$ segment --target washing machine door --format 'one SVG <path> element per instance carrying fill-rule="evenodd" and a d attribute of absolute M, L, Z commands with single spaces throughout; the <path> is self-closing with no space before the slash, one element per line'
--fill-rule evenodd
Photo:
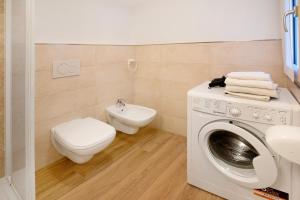
<path fill-rule="evenodd" d="M 252 129 L 252 131 L 242 126 L 238 123 L 234 123 L 227 121 L 217 121 L 208 124 L 201 129 L 199 133 L 199 144 L 214 167 L 227 177 L 238 184 L 244 186 L 251 188 L 265 188 L 270 186 L 275 183 L 278 173 L 276 162 L 272 154 L 264 143 Z"/>

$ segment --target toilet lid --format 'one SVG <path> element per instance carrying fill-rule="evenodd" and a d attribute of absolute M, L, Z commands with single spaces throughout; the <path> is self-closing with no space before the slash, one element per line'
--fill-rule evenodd
<path fill-rule="evenodd" d="M 96 145 L 100 144 L 110 138 L 114 137 L 116 133 L 115 128 L 105 123 L 95 119 L 91 118 L 86 118 L 82 119 L 76 119 L 59 125 L 53 128 L 52 131 L 56 140 L 61 143 L 71 148 L 76 149 L 85 149 L 96 146 Z"/>

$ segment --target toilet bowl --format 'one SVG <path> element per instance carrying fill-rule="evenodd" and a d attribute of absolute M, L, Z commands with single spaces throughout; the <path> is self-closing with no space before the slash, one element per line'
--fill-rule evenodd
<path fill-rule="evenodd" d="M 129 134 L 134 134 L 138 132 L 139 128 L 143 127 L 147 125 L 152 122 L 155 117 L 157 113 L 156 110 L 149 108 L 141 106 L 129 104 L 125 104 L 127 105 L 123 108 L 121 108 L 116 105 L 109 106 L 106 110 L 107 112 L 107 116 L 109 124 L 110 124 L 118 130 L 124 133 Z"/>
<path fill-rule="evenodd" d="M 77 119 L 58 125 L 51 129 L 51 140 L 53 145 L 58 152 L 63 155 L 67 157 L 71 160 L 76 163 L 81 164 L 88 162 L 93 156 L 101 151 L 107 147 L 114 139 L 116 135 L 116 131 L 115 128 L 105 123 L 95 119 L 91 118 L 84 118 L 82 119 Z"/>

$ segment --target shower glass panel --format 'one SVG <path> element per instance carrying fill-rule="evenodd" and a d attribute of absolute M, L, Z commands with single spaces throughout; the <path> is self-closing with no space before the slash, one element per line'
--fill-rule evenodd
<path fill-rule="evenodd" d="M 11 71 L 12 75 L 11 80 L 11 143 L 12 141 L 11 153 L 12 157 L 11 162 L 11 174 L 12 182 L 17 190 L 20 196 L 25 200 L 26 192 L 26 179 L 25 175 L 26 165 L 26 154 L 25 143 L 26 139 L 25 126 L 25 112 L 26 104 L 25 100 L 26 82 L 25 83 L 26 69 L 26 0 L 11 0 L 11 63 L 12 67 Z"/>
<path fill-rule="evenodd" d="M 4 76 L 5 78 L 4 72 L 5 74 L 4 65 L 4 39 L 3 34 L 4 36 L 4 30 L 3 28 L 5 23 L 4 22 L 4 0 L 0 0 L 0 28 L 1 26 L 0 33 L 1 38 L 0 43 L 0 177 L 1 179 L 4 175 L 5 161 L 5 157 L 4 155 L 5 151 L 4 146 L 5 148 L 4 138 L 5 140 L 4 133 L 4 116 L 5 118 L 4 109 Z"/>

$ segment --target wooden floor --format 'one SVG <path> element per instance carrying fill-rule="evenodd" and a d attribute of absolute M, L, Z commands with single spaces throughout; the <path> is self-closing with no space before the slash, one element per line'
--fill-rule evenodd
<path fill-rule="evenodd" d="M 187 184 L 186 177 L 186 138 L 168 133 L 152 129 L 143 129 L 138 134 L 131 136 L 119 133 L 114 141 L 108 148 L 97 155 L 89 162 L 83 165 L 77 165 L 66 159 L 63 159 L 46 168 L 40 170 L 36 173 L 37 191 L 37 200 L 108 200 L 112 199 L 129 200 L 133 200 L 137 199 L 142 200 L 155 200 L 159 199 L 182 200 L 186 199 L 193 200 L 222 200 L 220 198 Z"/>

